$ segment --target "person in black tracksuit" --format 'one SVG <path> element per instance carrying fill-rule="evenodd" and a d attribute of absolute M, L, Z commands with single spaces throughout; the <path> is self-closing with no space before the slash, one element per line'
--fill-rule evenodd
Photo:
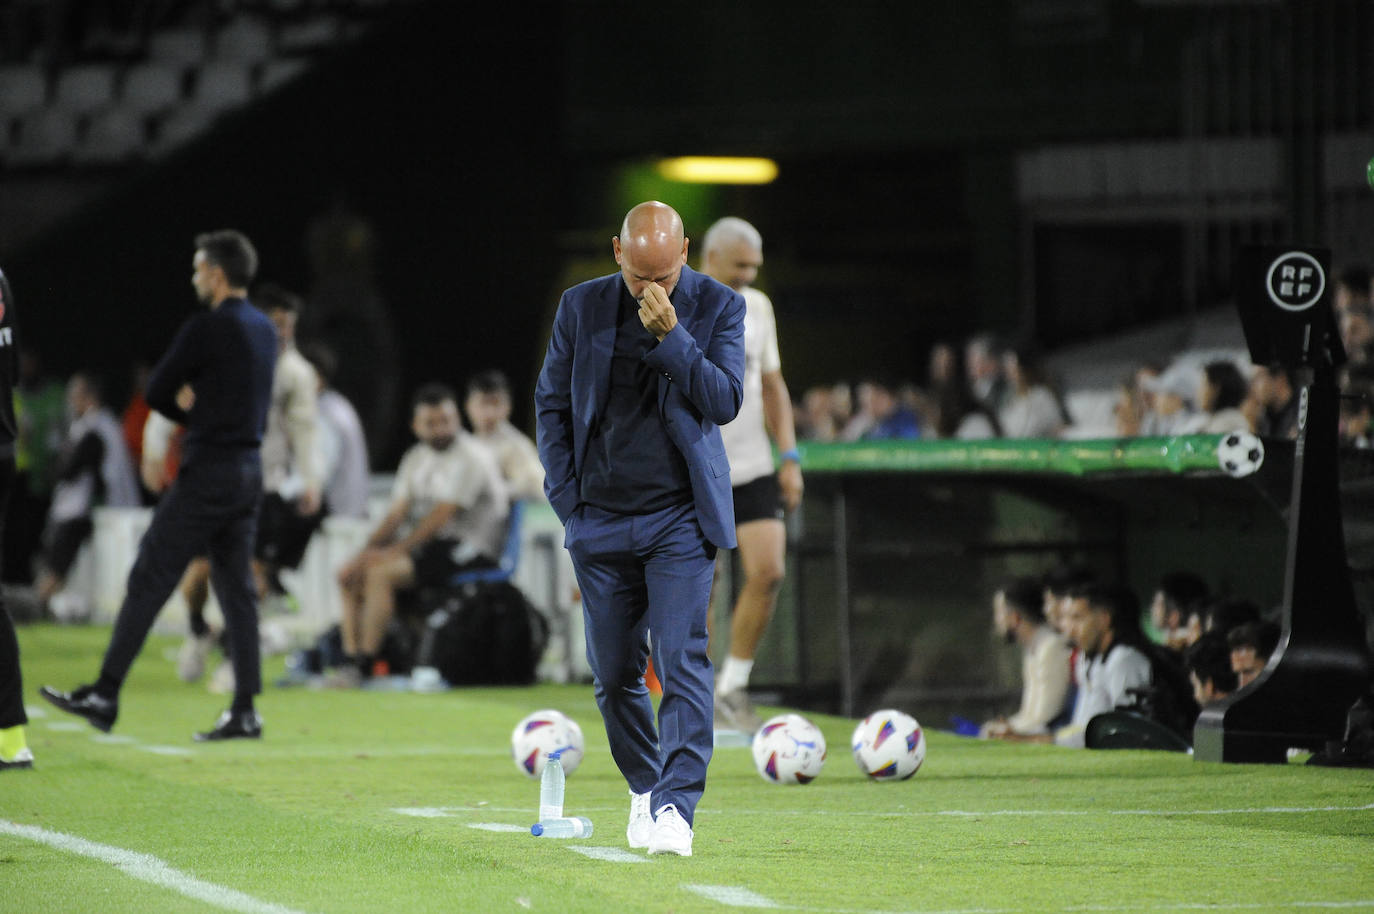
<path fill-rule="evenodd" d="M 24 729 L 27 719 L 22 697 L 22 680 L 19 662 L 19 648 L 12 620 L 0 599 L 0 770 L 30 768 L 34 764 L 32 754 L 26 744 Z M 15 477 L 15 446 L 17 426 L 13 403 L 17 372 L 17 357 L 13 331 L 15 319 L 14 303 L 9 284 L 4 274 L 0 271 L 0 525 L 4 516 Z"/>
<path fill-rule="evenodd" d="M 154 621 L 193 557 L 208 554 L 211 560 L 211 582 L 224 613 L 236 683 L 233 703 L 209 731 L 196 734 L 197 741 L 260 737 L 263 724 L 253 705 L 261 687 L 257 601 L 250 570 L 262 484 L 260 450 L 270 399 L 277 348 L 277 333 L 267 316 L 250 304 L 245 293 L 256 271 L 257 255 L 248 239 L 236 231 L 225 230 L 196 237 L 193 281 L 198 297 L 210 309 L 189 319 L 148 379 L 146 397 L 151 407 L 187 428 L 180 473 L 158 506 L 140 546 L 97 682 L 66 693 L 44 686 L 41 696 L 63 710 L 86 718 L 93 726 L 108 732 L 117 718 L 119 690 Z M 178 394 L 188 387 L 194 401 L 188 410 L 178 404 Z"/>

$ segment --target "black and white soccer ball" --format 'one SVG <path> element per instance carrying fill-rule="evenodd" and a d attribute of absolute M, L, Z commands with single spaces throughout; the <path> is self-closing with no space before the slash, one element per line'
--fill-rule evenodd
<path fill-rule="evenodd" d="M 1247 432 L 1230 432 L 1217 445 L 1217 457 L 1220 468 L 1232 477 L 1239 478 L 1251 475 L 1259 469 L 1264 459 L 1264 449 L 1262 441 L 1256 436 Z"/>

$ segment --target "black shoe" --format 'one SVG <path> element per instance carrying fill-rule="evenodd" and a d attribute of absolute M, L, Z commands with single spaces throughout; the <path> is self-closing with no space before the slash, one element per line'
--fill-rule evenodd
<path fill-rule="evenodd" d="M 257 739 L 262 736 L 262 719 L 256 711 L 234 712 L 226 709 L 219 717 L 211 731 L 194 733 L 194 740 L 200 742 L 225 740 L 238 738 Z"/>
<path fill-rule="evenodd" d="M 60 691 L 44 685 L 38 692 L 41 696 L 59 709 L 87 719 L 90 724 L 103 732 L 109 732 L 116 720 L 118 712 L 118 700 L 107 698 L 95 692 L 93 686 L 82 686 L 69 693 Z"/>

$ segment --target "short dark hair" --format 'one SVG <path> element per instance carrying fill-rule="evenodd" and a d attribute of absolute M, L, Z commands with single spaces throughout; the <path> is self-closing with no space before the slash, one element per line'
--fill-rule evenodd
<path fill-rule="evenodd" d="M 1187 670 L 1195 675 L 1200 682 L 1210 681 L 1215 689 L 1224 693 L 1234 692 L 1238 685 L 1238 678 L 1231 666 L 1227 639 L 1218 633 L 1212 632 L 1204 635 L 1184 652 L 1184 662 Z"/>
<path fill-rule="evenodd" d="M 1065 564 L 1055 567 L 1045 574 L 1042 588 L 1059 597 L 1070 595 L 1078 588 L 1096 581 L 1096 574 L 1086 566 Z"/>
<path fill-rule="evenodd" d="M 509 396 L 511 392 L 509 381 L 504 373 L 499 370 L 492 369 L 473 375 L 468 381 L 466 387 L 466 395 L 471 395 L 477 393 L 486 394 L 499 393 Z"/>
<path fill-rule="evenodd" d="M 1185 616 L 1193 612 L 1200 612 L 1209 597 L 1209 589 L 1204 580 L 1196 573 L 1185 570 L 1177 570 L 1165 574 L 1160 578 L 1157 589 L 1164 595 L 1166 602 Z"/>
<path fill-rule="evenodd" d="M 300 352 L 312 365 L 324 381 L 326 386 L 331 385 L 336 375 L 338 366 L 338 358 L 333 349 L 326 344 L 319 341 L 313 341 L 301 347 Z"/>
<path fill-rule="evenodd" d="M 457 404 L 457 397 L 453 388 L 440 382 L 431 382 L 423 385 L 416 391 L 412 399 L 412 411 L 421 406 L 439 406 L 448 401 Z"/>
<path fill-rule="evenodd" d="M 1043 588 L 1035 579 L 1028 577 L 1018 577 L 1005 582 L 998 590 L 1003 596 L 1009 607 L 1031 622 L 1039 624 L 1045 622 L 1043 592 Z"/>
<path fill-rule="evenodd" d="M 1204 367 L 1205 376 L 1216 392 L 1213 410 L 1218 411 L 1224 409 L 1238 408 L 1247 399 L 1249 388 L 1248 382 L 1237 366 L 1232 361 L 1223 359 L 1207 363 Z"/>
<path fill-rule="evenodd" d="M 1260 621 L 1261 615 L 1259 607 L 1252 601 L 1239 597 L 1229 597 L 1217 601 L 1208 608 L 1206 615 L 1206 630 L 1216 630 L 1225 634 L 1238 627 L 1247 623 Z"/>
<path fill-rule="evenodd" d="M 256 290 L 252 297 L 254 303 L 263 311 L 281 310 L 299 316 L 303 307 L 303 301 L 299 296 L 274 283 L 262 283 Z"/>
<path fill-rule="evenodd" d="M 1337 278 L 1337 284 L 1353 290 L 1364 296 L 1369 296 L 1371 291 L 1371 273 L 1367 268 L 1361 265 L 1351 265 L 1342 269 Z"/>
<path fill-rule="evenodd" d="M 223 270 L 228 284 L 233 288 L 247 288 L 254 278 L 258 268 L 258 255 L 253 245 L 243 233 L 232 229 L 223 229 L 197 235 L 194 240 L 195 249 L 204 252 L 206 259 Z"/>
<path fill-rule="evenodd" d="M 1253 649 L 1258 657 L 1267 658 L 1271 657 L 1277 648 L 1281 633 L 1280 625 L 1268 620 L 1257 620 L 1237 626 L 1224 635 L 1229 649 L 1234 650 L 1248 647 Z"/>
<path fill-rule="evenodd" d="M 1091 608 L 1108 613 L 1111 619 L 1114 643 L 1140 645 L 1145 641 L 1140 621 L 1141 611 L 1139 601 L 1131 590 L 1124 585 L 1116 584 L 1090 583 L 1075 588 L 1069 593 L 1074 599 L 1084 599 Z"/>

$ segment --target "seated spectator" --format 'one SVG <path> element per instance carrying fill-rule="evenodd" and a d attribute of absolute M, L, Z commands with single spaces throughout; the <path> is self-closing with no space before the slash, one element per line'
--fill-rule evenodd
<path fill-rule="evenodd" d="M 1003 368 L 1008 384 L 1008 395 L 1003 406 L 997 414 L 1003 435 L 1012 438 L 1056 438 L 1065 425 L 1065 417 L 1058 399 L 1044 380 L 1038 354 L 1029 345 L 1006 350 L 1003 356 Z"/>
<path fill-rule="evenodd" d="M 534 443 L 510 422 L 511 398 L 509 383 L 503 372 L 492 370 L 475 375 L 468 383 L 464 405 L 464 410 L 477 441 L 489 448 L 495 458 L 505 481 L 511 499 L 543 499 L 544 471 Z"/>
<path fill-rule="evenodd" d="M 1153 411 L 1146 416 L 1142 426 L 1149 430 L 1147 434 L 1158 436 L 1169 436 L 1190 433 L 1197 423 L 1191 405 L 1192 398 L 1196 396 L 1200 383 L 1195 370 L 1186 365 L 1176 364 L 1158 376 L 1146 379 L 1142 382 L 1144 389 L 1150 392 L 1154 399 Z"/>
<path fill-rule="evenodd" d="M 1374 308 L 1374 302 L 1371 302 L 1371 272 L 1363 265 L 1351 265 L 1341 270 L 1336 279 L 1333 300 L 1334 308 L 1338 318 L 1352 310 Z"/>
<path fill-rule="evenodd" d="M 933 415 L 928 427 L 932 427 L 938 437 L 965 440 L 996 438 L 1001 436 L 1000 427 L 995 416 L 974 396 L 965 374 L 960 368 L 954 348 L 946 343 L 938 343 L 931 351 L 929 374 L 929 393 Z"/>
<path fill-rule="evenodd" d="M 1341 446 L 1363 449 L 1374 447 L 1374 382 L 1361 379 L 1349 383 L 1344 389 L 1340 405 L 1339 422 L 1339 438 Z"/>
<path fill-rule="evenodd" d="M 1239 597 L 1228 597 L 1217 600 L 1207 607 L 1203 615 L 1203 628 L 1204 632 L 1217 631 L 1226 636 L 1232 630 L 1242 625 L 1261 620 L 1260 608 L 1253 602 Z"/>
<path fill-rule="evenodd" d="M 93 535 L 92 513 L 98 502 L 113 507 L 136 507 L 142 503 L 135 473 L 124 439 L 122 424 L 104 404 L 100 384 L 90 375 L 78 372 L 67 384 L 66 398 L 70 421 L 66 437 L 58 453 L 56 484 L 42 538 L 41 567 L 37 583 L 37 597 L 45 609 L 62 588 L 81 547 Z M 90 607 L 76 607 L 71 615 L 82 615 Z"/>
<path fill-rule="evenodd" d="M 1128 377 L 1117 384 L 1115 402 L 1113 406 L 1113 418 L 1116 435 L 1123 437 L 1135 437 L 1143 434 L 1143 422 L 1146 412 L 1145 404 L 1134 382 L 1134 377 Z"/>
<path fill-rule="evenodd" d="M 1061 745 L 1082 748 L 1087 723 L 1096 715 L 1135 704 L 1140 691 L 1149 689 L 1152 681 L 1151 659 L 1141 650 L 1145 640 L 1139 626 L 1139 603 L 1130 591 L 1121 586 L 1087 585 L 1076 590 L 1069 604 L 1067 619 L 1071 641 L 1081 649 L 1087 659 L 1083 686 L 1071 722 L 1054 733 L 1053 741 Z"/>
<path fill-rule="evenodd" d="M 1232 667 L 1227 639 L 1216 633 L 1208 633 L 1188 648 L 1184 655 L 1184 660 L 1193 688 L 1194 700 L 1202 707 L 1228 697 L 1238 686 L 1237 676 Z"/>
<path fill-rule="evenodd" d="M 331 349 L 319 342 L 303 347 L 302 353 L 315 369 L 318 392 L 318 422 L 316 440 L 323 481 L 323 501 L 326 512 L 331 516 L 363 519 L 367 517 L 370 488 L 370 467 L 366 440 L 360 417 L 349 400 L 332 386 L 338 360 Z"/>
<path fill-rule="evenodd" d="M 1365 366 L 1374 362 L 1374 309 L 1367 304 L 1353 305 L 1339 317 L 1339 332 L 1350 366 Z"/>
<path fill-rule="evenodd" d="M 1059 633 L 1046 622 L 1043 609 L 1043 587 L 1032 579 L 1019 577 L 994 593 L 993 604 L 994 631 L 1009 644 L 1018 644 L 1022 651 L 1022 696 L 1019 710 L 1009 718 L 998 718 L 983 724 L 980 735 L 987 739 L 1046 734 L 1052 721 L 1063 712 L 1070 687 L 1070 648 Z"/>
<path fill-rule="evenodd" d="M 1199 638 L 1203 628 L 1203 612 L 1209 598 L 1208 587 L 1201 577 L 1189 571 L 1173 571 L 1162 576 L 1152 599 L 1150 613 L 1152 625 L 1160 634 L 1164 646 L 1180 654 Z"/>
<path fill-rule="evenodd" d="M 873 407 L 873 382 L 863 381 L 855 386 L 852 398 L 852 410 L 845 412 L 838 440 L 846 442 L 856 441 L 866 436 L 870 430 L 877 425 Z M 847 395 L 843 402 L 847 405 L 851 402 Z"/>
<path fill-rule="evenodd" d="M 502 549 L 509 504 L 504 481 L 490 452 L 460 427 L 456 394 L 444 385 L 430 384 L 421 388 L 414 397 L 412 429 L 419 441 L 406 452 L 397 471 L 391 506 L 369 537 L 363 550 L 337 572 L 343 598 L 341 641 L 346 663 L 327 683 L 336 687 L 356 686 L 372 674 L 374 663 L 394 613 L 397 590 L 413 587 L 443 586 L 458 570 L 494 566 Z"/>
<path fill-rule="evenodd" d="M 1226 641 L 1229 648 L 1230 665 L 1237 678 L 1237 688 L 1242 688 L 1255 680 L 1263 670 L 1276 649 L 1281 635 L 1280 626 L 1275 622 L 1264 620 L 1256 620 L 1237 626 L 1226 635 Z"/>
<path fill-rule="evenodd" d="M 1140 408 L 1140 436 L 1156 436 L 1162 434 L 1157 427 L 1158 417 L 1156 406 L 1156 396 L 1146 383 L 1159 377 L 1163 372 L 1162 366 L 1155 361 L 1146 361 L 1137 367 L 1133 376 L 1133 384 Z"/>
<path fill-rule="evenodd" d="M 832 442 L 836 440 L 839 432 L 834 410 L 833 387 L 817 386 L 808 389 L 803 395 L 799 408 L 795 412 L 798 440 L 824 442 Z"/>
<path fill-rule="evenodd" d="M 1268 366 L 1258 366 L 1250 382 L 1250 396 L 1260 409 L 1260 417 L 1256 429 L 1258 434 L 1270 437 L 1292 439 L 1297 436 L 1298 408 L 1299 404 L 1298 385 L 1294 370 L 1276 363 Z"/>
<path fill-rule="evenodd" d="M 977 402 L 994 415 L 999 415 L 1011 395 L 1010 386 L 1004 373 L 1002 348 L 992 335 L 981 334 L 970 338 L 965 345 L 965 360 L 964 367 L 969 389 Z"/>
<path fill-rule="evenodd" d="M 868 409 L 872 418 L 872 424 L 862 436 L 863 440 L 881 440 L 918 439 L 921 434 L 920 420 L 914 411 L 898 399 L 892 388 L 881 382 L 871 380 L 868 384 Z"/>
<path fill-rule="evenodd" d="M 1204 365 L 1197 392 L 1197 401 L 1199 409 L 1198 432 L 1205 434 L 1224 434 L 1235 431 L 1254 432 L 1250 421 L 1242 409 L 1249 394 L 1249 384 L 1237 366 L 1229 360 L 1215 360 Z"/>

